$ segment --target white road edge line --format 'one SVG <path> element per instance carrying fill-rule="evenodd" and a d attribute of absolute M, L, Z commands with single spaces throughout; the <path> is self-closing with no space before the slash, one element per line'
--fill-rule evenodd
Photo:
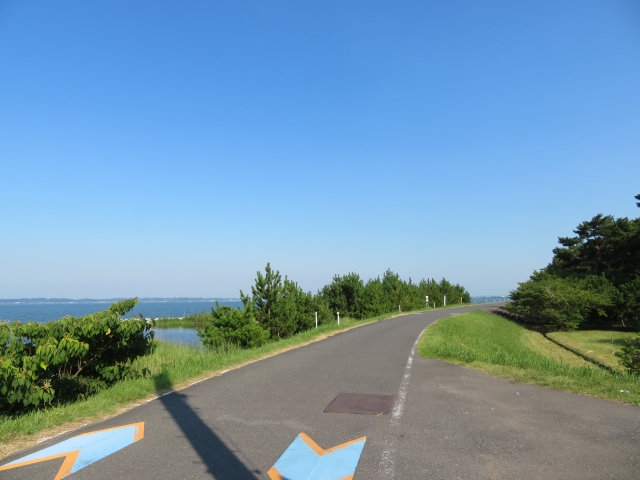
<path fill-rule="evenodd" d="M 187 388 L 200 383 L 206 380 L 213 378 L 218 375 L 212 375 L 214 376 L 204 378 L 204 379 L 199 380 L 190 384 L 186 387 L 184 388 Z M 151 398 L 146 400 L 146 403 L 148 403 L 159 398 L 172 393 L 175 393 L 175 391 L 169 391 L 171 392 L 166 392 L 165 394 Z M 220 375 L 229 371 L 231 370 L 224 370 L 224 371 L 220 373 Z M 134 407 L 141 405 L 139 404 L 135 404 Z"/>
<path fill-rule="evenodd" d="M 42 438 L 37 441 L 37 444 L 39 444 L 43 442 L 59 436 L 69 432 L 69 430 L 64 430 L 66 431 L 61 432 L 50 437 L 46 437 Z"/>
<path fill-rule="evenodd" d="M 382 454 L 379 467 L 379 478 L 386 480 L 392 480 L 395 476 L 395 462 L 397 451 L 398 438 L 400 434 L 402 417 L 403 415 L 411 374 L 411 370 L 417 345 L 426 328 L 425 327 L 414 343 L 412 348 L 405 368 L 405 372 L 391 414 L 389 429 L 385 437 Z"/>
<path fill-rule="evenodd" d="M 151 398 L 147 400 L 146 399 L 146 403 L 148 403 L 152 401 L 170 394 L 176 392 L 174 391 L 170 391 L 161 395 Z M 139 405 L 134 405 L 137 406 Z"/>

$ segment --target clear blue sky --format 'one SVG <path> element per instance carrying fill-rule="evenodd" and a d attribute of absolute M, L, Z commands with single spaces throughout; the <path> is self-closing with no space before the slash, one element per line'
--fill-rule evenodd
<path fill-rule="evenodd" d="M 473 295 L 505 294 L 549 261 L 558 236 L 568 236 L 576 225 L 598 213 L 639 217 L 633 196 L 640 193 L 640 4 L 636 1 L 318 1 L 314 2 L 216 1 L 0 1 L 0 297 L 236 296 L 268 262 L 306 289 L 315 291 L 338 273 L 357 272 L 367 279 L 391 268 L 405 278 L 443 277 L 466 286 Z"/>

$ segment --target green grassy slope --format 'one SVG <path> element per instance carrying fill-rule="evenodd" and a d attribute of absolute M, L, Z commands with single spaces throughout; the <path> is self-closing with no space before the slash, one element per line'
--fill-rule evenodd
<path fill-rule="evenodd" d="M 520 381 L 627 403 L 640 404 L 640 378 L 622 372 L 613 374 L 589 363 L 550 341 L 540 334 L 526 329 L 519 325 L 499 316 L 478 311 L 442 319 L 430 326 L 425 332 L 419 344 L 419 352 L 423 357 L 438 359 L 467 366 L 488 373 Z"/>

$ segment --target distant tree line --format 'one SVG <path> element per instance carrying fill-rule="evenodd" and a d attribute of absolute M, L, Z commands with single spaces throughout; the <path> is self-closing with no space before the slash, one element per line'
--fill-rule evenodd
<path fill-rule="evenodd" d="M 534 272 L 527 282 L 520 283 L 518 288 L 511 292 L 512 303 L 506 307 L 518 317 L 527 322 L 547 325 L 557 330 L 571 330 L 583 326 L 602 328 L 616 326 L 636 330 L 640 329 L 640 219 L 617 218 L 600 214 L 582 223 L 574 230 L 575 236 L 559 238 L 560 247 L 554 248 L 552 261 L 546 268 Z M 640 195 L 636 195 L 636 200 L 640 200 Z"/>
<path fill-rule="evenodd" d="M 207 325 L 198 332 L 205 346 L 216 348 L 232 345 L 247 348 L 258 346 L 274 339 L 281 339 L 314 327 L 316 312 L 319 325 L 335 322 L 338 312 L 343 317 L 362 319 L 397 311 L 410 311 L 426 308 L 426 296 L 432 307 L 443 305 L 445 295 L 449 304 L 470 303 L 471 297 L 464 287 L 452 284 L 445 279 L 438 282 L 434 280 L 423 280 L 418 283 L 402 280 L 399 275 L 388 269 L 381 277 L 365 281 L 356 273 L 334 276 L 333 281 L 315 294 L 303 291 L 297 283 L 281 276 L 279 271 L 274 271 L 268 263 L 264 273 L 258 272 L 250 294 L 239 293 L 245 308 L 239 309 L 217 305 L 212 309 L 211 318 Z"/>

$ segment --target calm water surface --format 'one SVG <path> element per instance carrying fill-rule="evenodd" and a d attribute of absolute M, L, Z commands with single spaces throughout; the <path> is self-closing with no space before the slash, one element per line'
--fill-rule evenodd
<path fill-rule="evenodd" d="M 97 302 L 95 303 L 61 303 L 39 304 L 0 304 L 0 321 L 7 320 L 19 320 L 24 322 L 33 321 L 44 323 L 62 318 L 68 315 L 80 317 L 108 309 L 110 302 Z M 179 317 L 187 316 L 202 312 L 209 312 L 215 305 L 215 301 L 189 302 L 141 302 L 126 316 L 129 317 L 137 313 L 141 314 L 146 318 Z M 197 330 L 193 328 L 177 327 L 179 328 L 154 329 L 155 339 L 163 341 L 193 345 L 201 345 L 201 341 L 197 335 Z M 219 301 L 219 305 L 227 305 L 236 308 L 242 306 L 241 301 Z"/>
<path fill-rule="evenodd" d="M 9 320 L 34 321 L 44 323 L 61 318 L 68 315 L 76 317 L 80 317 L 109 309 L 110 303 L 62 303 L 40 304 L 0 304 L 0 321 Z M 202 312 L 210 312 L 211 308 L 215 306 L 215 302 L 211 301 L 193 302 L 146 302 L 140 303 L 130 312 L 125 316 L 129 317 L 140 312 L 144 318 L 180 317 L 187 316 Z M 243 305 L 240 301 L 219 301 L 219 305 L 228 305 L 235 308 Z"/>
<path fill-rule="evenodd" d="M 108 309 L 110 303 L 105 302 L 95 303 L 62 303 L 40 304 L 0 304 L 0 321 L 7 320 L 35 321 L 44 323 L 61 318 L 68 315 L 79 317 Z M 181 302 L 146 302 L 140 303 L 127 316 L 139 313 L 146 318 L 179 317 L 187 316 L 202 312 L 209 312 L 211 308 L 215 306 L 215 302 L 203 301 Z M 154 329 L 156 340 L 193 345 L 202 345 L 195 328 L 177 327 L 179 328 Z M 492 297 L 474 297 L 471 302 L 478 303 L 505 301 L 505 297 L 496 296 Z M 235 308 L 243 306 L 240 301 L 219 301 L 219 305 L 227 305 Z"/>
<path fill-rule="evenodd" d="M 174 343 L 178 343 L 192 345 L 202 345 L 201 341 L 197 334 L 197 330 L 194 328 L 189 328 L 177 327 L 179 328 L 154 329 L 154 339 Z"/>

